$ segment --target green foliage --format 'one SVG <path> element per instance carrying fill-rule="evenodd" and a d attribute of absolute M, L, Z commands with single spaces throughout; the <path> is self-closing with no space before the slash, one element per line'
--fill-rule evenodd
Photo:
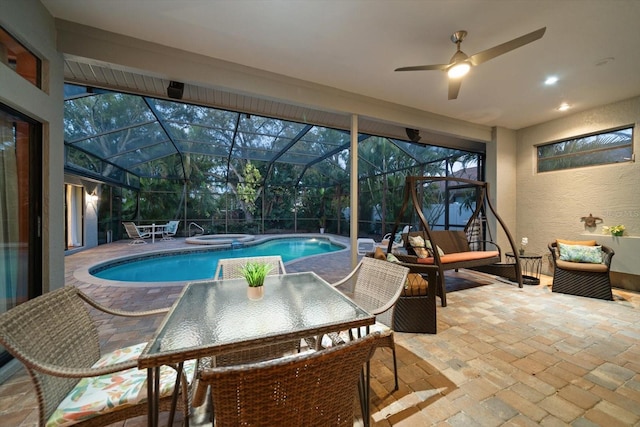
<path fill-rule="evenodd" d="M 262 176 L 257 167 L 250 162 L 247 162 L 244 168 L 243 179 L 240 183 L 237 184 L 236 190 L 238 198 L 243 204 L 247 213 L 254 215 L 256 212 L 256 205 L 257 197 L 259 193 L 262 181 Z"/>
<path fill-rule="evenodd" d="M 98 221 L 112 223 L 120 229 L 120 218 L 145 222 L 184 219 L 184 226 L 193 220 L 210 232 L 260 232 L 267 229 L 292 230 L 295 212 L 298 230 L 315 231 L 320 220 L 330 231 L 343 234 L 349 228 L 341 228 L 350 197 L 351 134 L 341 130 L 194 105 L 133 95 L 100 91 L 86 91 L 85 96 L 65 100 L 64 134 L 68 165 L 135 188 L 140 183 L 139 194 L 122 194 L 122 204 L 118 200 L 119 194 L 113 193 L 112 204 L 102 210 Z M 405 177 L 409 175 L 444 175 L 470 161 L 476 164 L 478 155 L 457 150 L 411 143 L 386 137 L 358 135 L 359 215 L 361 223 L 370 225 L 370 233 L 393 222 L 401 205 Z"/>
<path fill-rule="evenodd" d="M 271 265 L 265 263 L 255 262 L 249 262 L 243 266 L 241 270 L 241 273 L 248 283 L 249 287 L 258 287 L 263 286 L 265 278 L 272 269 Z"/>

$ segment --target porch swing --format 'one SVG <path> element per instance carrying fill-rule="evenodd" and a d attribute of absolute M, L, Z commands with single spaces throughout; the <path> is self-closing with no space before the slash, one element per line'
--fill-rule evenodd
<path fill-rule="evenodd" d="M 404 197 L 402 206 L 396 218 L 387 252 L 391 254 L 393 241 L 401 223 L 406 222 L 405 216 L 410 198 L 420 223 L 419 230 L 401 234 L 407 254 L 394 251 L 393 254 L 414 273 L 422 274 L 425 270 L 425 266 L 437 266 L 439 272 L 435 290 L 440 297 L 442 307 L 447 306 L 444 270 L 470 269 L 503 277 L 515 282 L 522 288 L 523 282 L 519 255 L 512 236 L 504 222 L 495 210 L 490 200 L 487 182 L 454 177 L 410 176 L 405 179 Z M 433 230 L 428 223 L 423 211 L 418 191 L 431 183 L 443 183 L 446 187 L 450 181 L 477 189 L 475 208 L 463 230 Z M 501 263 L 503 251 L 493 239 L 487 216 L 490 211 L 506 235 L 516 262 L 510 263 Z M 490 240 L 483 240 L 482 235 L 485 230 Z"/>

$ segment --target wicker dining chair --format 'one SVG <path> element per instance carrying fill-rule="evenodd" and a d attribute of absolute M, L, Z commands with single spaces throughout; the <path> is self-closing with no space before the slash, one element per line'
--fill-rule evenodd
<path fill-rule="evenodd" d="M 237 258 L 227 258 L 219 260 L 217 266 L 213 279 L 218 280 L 222 279 L 224 280 L 244 277 L 242 276 L 241 270 L 248 262 L 259 263 L 264 263 L 270 265 L 272 268 L 268 275 L 273 275 L 286 274 L 285 266 L 280 255 L 275 256 L 261 256 Z"/>
<path fill-rule="evenodd" d="M 300 352 L 301 347 L 299 341 L 286 341 L 279 343 L 275 343 L 247 350 L 230 352 L 200 359 L 199 364 L 199 371 L 209 368 L 260 362 L 278 358 Z M 258 262 L 267 263 L 273 267 L 267 275 L 272 275 L 287 274 L 282 260 L 280 256 L 259 256 L 253 257 L 219 259 L 214 278 L 216 280 L 224 280 L 238 278 L 242 277 L 241 270 L 248 262 Z M 197 379 L 192 405 L 195 407 L 201 406 L 205 401 L 207 386 Z"/>
<path fill-rule="evenodd" d="M 364 365 L 372 355 L 379 336 L 375 333 L 342 345 L 319 351 L 265 362 L 204 370 L 200 374 L 200 381 L 210 385 L 214 422 L 216 427 L 247 425 L 268 427 L 276 425 L 316 427 L 335 426 L 354 426 L 354 402 Z M 368 402 L 360 402 L 368 407 Z"/>
<path fill-rule="evenodd" d="M 399 389 L 398 380 L 397 363 L 393 330 L 393 313 L 397 302 L 406 283 L 409 269 L 397 264 L 364 256 L 352 272 L 341 280 L 332 285 L 344 291 L 360 306 L 376 317 L 376 324 L 370 327 L 370 331 L 379 332 L 381 336 L 377 343 L 377 347 L 387 347 L 391 349 L 393 356 L 395 386 L 394 391 Z M 345 339 L 344 334 L 328 334 L 332 345 L 341 344 Z M 360 331 L 349 331 L 349 340 L 360 334 Z"/>
<path fill-rule="evenodd" d="M 87 304 L 100 311 L 113 315 L 135 317 L 162 314 L 169 310 L 162 309 L 139 312 L 128 312 L 106 308 L 72 286 L 66 286 L 30 300 L 15 307 L 0 315 L 0 343 L 9 353 L 23 364 L 31 378 L 37 396 L 39 412 L 38 425 L 103 426 L 148 413 L 146 386 L 147 371 L 137 369 L 137 356 L 146 347 L 144 343 L 101 355 L 97 325 L 93 321 Z M 161 368 L 161 390 L 159 410 L 164 411 L 170 410 L 170 420 L 173 420 L 173 392 L 176 380 L 175 366 Z M 188 427 L 188 386 L 195 372 L 195 362 L 187 362 L 184 367 L 181 379 L 179 407 L 184 413 L 184 422 Z"/>

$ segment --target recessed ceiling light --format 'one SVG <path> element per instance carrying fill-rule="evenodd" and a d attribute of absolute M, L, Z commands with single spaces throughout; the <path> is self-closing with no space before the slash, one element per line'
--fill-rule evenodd
<path fill-rule="evenodd" d="M 553 85 L 558 81 L 558 77 L 554 76 L 550 76 L 544 81 L 545 85 Z"/>
<path fill-rule="evenodd" d="M 563 103 L 556 109 L 559 111 L 565 111 L 571 108 L 571 106 L 567 103 Z"/>

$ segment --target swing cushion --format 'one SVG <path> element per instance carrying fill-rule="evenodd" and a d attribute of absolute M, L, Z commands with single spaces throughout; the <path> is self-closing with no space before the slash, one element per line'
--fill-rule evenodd
<path fill-rule="evenodd" d="M 490 258 L 499 257 L 499 251 L 470 251 L 468 252 L 460 252 L 456 253 L 446 254 L 440 257 L 441 264 L 445 264 L 458 263 L 476 260 L 481 260 Z M 420 264 L 434 264 L 434 257 L 428 257 L 426 258 L 418 258 L 417 261 Z"/>

